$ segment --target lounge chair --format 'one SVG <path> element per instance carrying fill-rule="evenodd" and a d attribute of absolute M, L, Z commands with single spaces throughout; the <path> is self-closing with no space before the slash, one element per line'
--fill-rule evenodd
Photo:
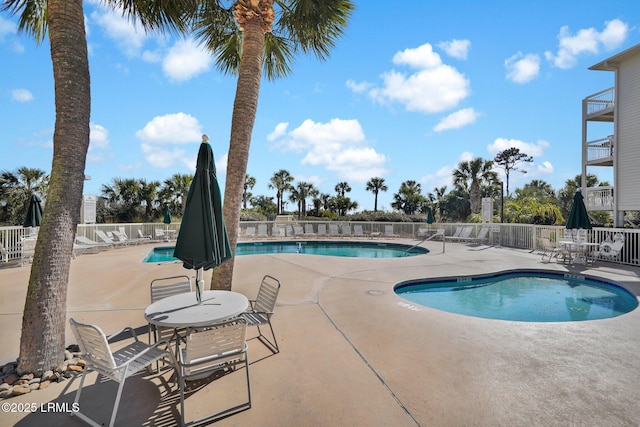
<path fill-rule="evenodd" d="M 544 262 L 546 257 L 548 258 L 547 262 L 550 262 L 553 257 L 558 255 L 558 247 L 552 243 L 548 237 L 540 237 L 538 241 L 540 248 L 542 251 L 542 261 Z"/>
<path fill-rule="evenodd" d="M 475 237 L 470 237 L 469 240 L 473 242 L 480 243 L 487 241 L 488 241 L 488 232 L 490 231 L 490 227 L 487 226 L 483 226 Z"/>
<path fill-rule="evenodd" d="M 605 241 L 600 243 L 598 250 L 596 253 L 597 258 L 612 261 L 619 261 L 621 253 L 624 247 L 624 243 L 625 241 L 624 237 L 620 232 L 615 234 L 613 242 L 609 241 Z"/>
<path fill-rule="evenodd" d="M 169 240 L 169 236 L 163 229 L 159 228 L 155 228 L 154 230 L 155 240 L 159 241 L 163 241 L 168 242 Z"/>
<path fill-rule="evenodd" d="M 164 359 L 169 360 L 175 366 L 175 360 L 166 341 L 160 341 L 152 345 L 147 345 L 138 339 L 134 329 L 127 327 L 107 337 L 98 326 L 80 323 L 70 318 L 71 328 L 82 353 L 82 358 L 86 363 L 73 404 L 74 408 L 83 409 L 79 402 L 85 379 L 88 372 L 93 369 L 103 376 L 119 383 L 118 389 L 109 424 L 110 427 L 114 426 L 118 408 L 124 384 L 127 378 L 148 367 L 157 361 Z M 115 351 L 111 350 L 109 341 L 126 332 L 130 332 L 133 342 Z M 73 411 L 71 414 L 94 426 L 104 425 L 104 422 L 98 423 L 80 411 Z M 99 396 L 99 400 L 104 405 L 104 396 Z"/>
<path fill-rule="evenodd" d="M 306 224 L 305 225 L 304 234 L 307 236 L 315 236 L 314 227 L 313 229 L 313 224 L 309 223 L 308 223 Z"/>
<path fill-rule="evenodd" d="M 107 243 L 114 246 L 125 246 L 129 243 L 125 241 L 116 241 L 107 235 L 104 231 L 100 230 L 95 230 L 95 232 L 99 239 L 103 241 L 105 243 Z"/>
<path fill-rule="evenodd" d="M 35 253 L 35 249 L 37 238 L 33 237 L 21 238 L 21 265 L 24 266 L 26 262 L 31 262 Z"/>
<path fill-rule="evenodd" d="M 249 370 L 249 366 L 247 354 L 246 335 L 247 324 L 245 319 L 237 318 L 236 319 L 207 328 L 201 329 L 188 328 L 184 348 L 178 351 L 177 374 L 179 383 L 181 412 L 181 425 L 204 425 L 251 408 L 251 396 Z M 202 381 L 217 372 L 220 376 L 242 372 L 237 368 L 243 365 L 245 371 L 247 392 L 241 403 L 229 408 L 186 422 L 185 409 L 185 399 L 186 383 L 190 381 L 199 381 L 192 393 L 203 388 Z M 236 387 L 225 391 L 225 403 L 237 393 Z"/>
<path fill-rule="evenodd" d="M 353 236 L 356 237 L 364 237 L 364 235 L 363 228 L 361 224 L 356 224 L 354 225 L 354 229 Z"/>
<path fill-rule="evenodd" d="M 140 239 L 144 239 L 149 240 L 153 237 L 150 235 L 144 235 L 141 229 L 137 229 L 138 238 Z"/>
<path fill-rule="evenodd" d="M 326 228 L 326 224 L 318 224 L 317 231 L 317 235 L 320 236 L 326 236 L 327 232 Z"/>
<path fill-rule="evenodd" d="M 294 237 L 303 237 L 304 235 L 304 230 L 302 226 L 295 226 L 294 225 L 293 230 Z"/>
<path fill-rule="evenodd" d="M 90 247 L 103 249 L 107 249 L 112 247 L 114 245 L 112 245 L 108 243 L 103 243 L 94 241 L 84 236 L 76 236 L 75 239 L 78 243 L 85 246 L 86 247 Z"/>
<path fill-rule="evenodd" d="M 256 237 L 268 237 L 268 235 L 267 224 L 258 224 L 257 232 Z"/>
<path fill-rule="evenodd" d="M 385 225 L 385 234 L 384 232 L 385 237 L 399 237 L 399 235 L 394 233 L 393 226 L 394 225 Z"/>
<path fill-rule="evenodd" d="M 253 226 L 247 226 L 245 230 L 244 237 L 246 238 L 250 238 L 255 237 L 256 231 L 255 227 Z"/>
<path fill-rule="evenodd" d="M 117 238 L 117 242 L 120 242 L 128 244 L 137 244 L 142 240 L 147 240 L 145 239 L 129 239 L 127 235 L 124 233 L 119 231 L 113 230 L 115 231 L 111 231 L 116 240 Z"/>
<path fill-rule="evenodd" d="M 343 224 L 341 227 L 341 236 L 346 237 L 350 237 L 351 235 L 351 228 L 349 224 Z"/>
<path fill-rule="evenodd" d="M 330 236 L 335 237 L 339 237 L 340 235 L 338 228 L 338 224 L 332 223 L 330 223 L 329 226 L 329 232 Z"/>
<path fill-rule="evenodd" d="M 257 296 L 254 300 L 249 300 L 250 304 L 250 309 L 238 316 L 246 319 L 248 326 L 257 326 L 258 332 L 258 338 L 263 344 L 271 349 L 274 353 L 278 353 L 279 349 L 271 321 L 271 317 L 273 316 L 280 287 L 281 286 L 279 280 L 269 275 L 265 275 L 262 280 Z M 264 335 L 260 327 L 268 324 L 271 334 L 271 339 Z"/>
<path fill-rule="evenodd" d="M 467 241 L 471 239 L 471 234 L 473 230 L 473 226 L 465 226 L 460 229 L 459 234 L 449 237 L 448 240 L 459 241 Z"/>

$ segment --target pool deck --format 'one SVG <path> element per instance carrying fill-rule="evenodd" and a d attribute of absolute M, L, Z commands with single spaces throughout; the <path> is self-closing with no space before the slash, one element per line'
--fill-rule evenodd
<path fill-rule="evenodd" d="M 221 426 L 552 426 L 637 426 L 640 419 L 640 309 L 613 319 L 562 323 L 525 323 L 467 317 L 413 305 L 393 293 L 393 286 L 400 281 L 419 278 L 463 276 L 520 268 L 582 273 L 616 281 L 640 296 L 640 269 L 601 262 L 592 267 L 542 263 L 540 254 L 506 248 L 448 242 L 444 254 L 442 241 L 421 244 L 432 251 L 428 255 L 393 259 L 356 259 L 294 254 L 243 256 L 236 258 L 233 290 L 253 298 L 264 273 L 280 278 L 282 286 L 273 323 L 282 352 L 273 356 L 258 340 L 248 340 L 253 408 L 216 423 Z M 72 259 L 68 299 L 68 316 L 99 325 L 108 333 L 127 325 L 146 328 L 143 312 L 149 301 L 149 282 L 155 278 L 194 272 L 183 269 L 180 263 L 144 264 L 140 262 L 153 245 L 139 245 Z M 140 375 L 126 381 L 116 425 L 129 426 L 171 426 L 179 422 L 177 393 L 166 394 L 167 373 L 160 377 Z M 0 269 L 1 363 L 16 360 L 29 267 Z M 117 384 L 99 381 L 95 372 L 88 376 L 80 409 L 107 424 Z M 0 412 L 0 425 L 37 426 L 82 426 L 83 422 L 64 413 L 40 410 L 33 414 Z M 76 378 L 2 402 L 21 403 L 72 403 L 80 379 Z M 233 374 L 198 391 L 187 400 L 189 411 L 220 401 L 223 396 L 243 391 L 224 384 Z M 415 244 L 412 239 L 396 239 L 392 242 Z M 67 330 L 67 343 L 73 343 L 73 335 Z"/>

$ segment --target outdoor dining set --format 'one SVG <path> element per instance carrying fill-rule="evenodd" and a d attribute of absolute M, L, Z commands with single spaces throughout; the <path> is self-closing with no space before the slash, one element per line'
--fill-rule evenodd
<path fill-rule="evenodd" d="M 251 394 L 247 348 L 247 327 L 256 325 L 258 332 L 256 337 L 275 355 L 279 350 L 271 321 L 280 287 L 280 280 L 268 275 L 263 276 L 256 298 L 251 300 L 241 293 L 219 290 L 204 291 L 198 296 L 192 289 L 190 277 L 183 275 L 156 279 L 151 282 L 150 289 L 151 303 L 144 311 L 149 333 L 148 344 L 138 338 L 133 328 L 127 328 L 107 337 L 98 326 L 79 322 L 70 318 L 71 327 L 86 364 L 74 402 L 78 406 L 87 373 L 92 370 L 120 384 L 118 389 L 109 425 L 114 426 L 124 383 L 127 378 L 145 369 L 161 374 L 173 369 L 171 377 L 180 395 L 180 414 L 182 426 L 214 421 L 251 408 Z M 246 396 L 235 405 L 187 422 L 185 414 L 185 396 L 189 393 L 188 384 L 193 381 L 199 381 L 222 377 L 239 371 L 238 367 L 244 368 L 246 379 Z M 111 340 L 124 334 L 128 332 L 131 336 L 130 342 L 123 347 L 112 350 Z M 94 426 L 103 425 L 81 412 L 76 412 L 75 416 Z M 262 333 L 265 328 L 269 328 L 270 334 Z"/>

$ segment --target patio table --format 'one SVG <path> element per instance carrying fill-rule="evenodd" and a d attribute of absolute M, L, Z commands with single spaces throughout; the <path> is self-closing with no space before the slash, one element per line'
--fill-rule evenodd
<path fill-rule="evenodd" d="M 566 248 L 569 254 L 569 263 L 580 263 L 585 264 L 589 261 L 593 261 L 591 254 L 594 248 L 596 248 L 600 245 L 598 243 L 584 242 L 578 242 L 571 240 L 562 240 L 562 239 L 557 242 Z M 574 257 L 573 255 L 577 255 Z"/>
<path fill-rule="evenodd" d="M 145 310 L 145 317 L 149 323 L 162 327 L 179 329 L 179 328 L 208 326 L 237 316 L 246 310 L 249 304 L 247 297 L 239 293 L 228 291 L 215 290 L 202 292 L 202 303 L 198 305 L 195 292 L 185 293 L 176 295 L 162 299 L 148 306 Z"/>

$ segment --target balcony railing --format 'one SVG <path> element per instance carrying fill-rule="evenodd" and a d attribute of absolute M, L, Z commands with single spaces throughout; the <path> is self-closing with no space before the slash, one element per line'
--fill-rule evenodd
<path fill-rule="evenodd" d="M 586 189 L 585 203 L 588 210 L 612 210 L 614 206 L 614 188 L 609 186 L 603 186 L 601 187 L 591 187 Z"/>
<path fill-rule="evenodd" d="M 614 99 L 615 94 L 614 87 L 611 87 L 588 97 L 585 100 L 587 104 L 587 115 L 591 115 L 612 108 L 614 104 L 615 98 Z"/>
<path fill-rule="evenodd" d="M 608 160 L 612 159 L 613 155 L 613 135 L 596 140 L 588 142 L 587 157 L 587 161 L 591 162 L 601 160 Z"/>

